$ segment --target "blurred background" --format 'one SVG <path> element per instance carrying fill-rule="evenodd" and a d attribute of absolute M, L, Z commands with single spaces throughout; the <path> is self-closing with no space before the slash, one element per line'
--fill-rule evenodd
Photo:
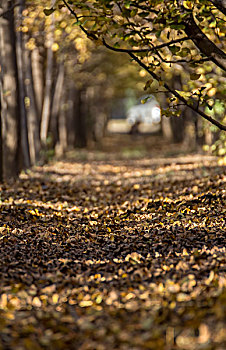
<path fill-rule="evenodd" d="M 203 120 L 187 108 L 182 108 L 182 116 L 178 117 L 176 113 L 170 117 L 164 117 L 164 109 L 169 106 L 169 96 L 162 91 L 158 91 L 154 83 L 147 90 L 147 73 L 130 60 L 126 55 L 109 51 L 103 47 L 94 45 L 84 34 L 64 7 L 47 16 L 44 12 L 46 2 L 33 0 L 28 2 L 22 2 L 19 7 L 11 1 L 3 1 L 0 6 L 0 87 L 1 91 L 0 118 L 0 180 L 6 179 L 35 164 L 47 161 L 54 156 L 62 157 L 66 152 L 78 149 L 97 149 L 109 152 L 120 144 L 126 149 L 127 142 L 134 150 L 134 156 L 140 156 L 139 150 L 144 148 L 146 156 L 156 143 L 180 145 L 174 148 L 183 152 L 213 152 L 223 155 L 225 151 L 223 136 L 216 128 Z M 186 89 L 183 82 L 186 70 L 167 70 L 166 79 L 174 89 Z M 212 114 L 221 114 L 225 111 L 221 103 L 216 100 Z"/>

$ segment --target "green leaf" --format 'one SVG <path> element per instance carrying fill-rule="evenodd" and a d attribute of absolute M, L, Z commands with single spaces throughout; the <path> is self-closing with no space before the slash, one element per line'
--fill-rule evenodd
<path fill-rule="evenodd" d="M 134 11 L 133 9 L 130 13 L 130 16 L 133 17 L 137 14 L 138 11 L 135 9 Z"/>
<path fill-rule="evenodd" d="M 140 15 L 139 16 L 143 18 L 147 17 L 149 14 L 149 12 L 142 12 L 138 14 Z"/>
<path fill-rule="evenodd" d="M 175 45 L 171 45 L 173 46 L 169 46 L 169 50 L 174 54 L 175 54 L 180 51 L 180 47 Z"/>
<path fill-rule="evenodd" d="M 113 44 L 114 48 L 120 48 L 120 46 L 119 42 L 116 42 L 114 45 Z"/>
<path fill-rule="evenodd" d="M 130 8 L 130 4 L 131 2 L 130 1 L 126 1 L 124 6 L 127 10 L 128 9 Z"/>
<path fill-rule="evenodd" d="M 198 80 L 200 78 L 201 74 L 193 73 L 191 74 L 190 75 L 190 79 L 193 80 Z"/>
<path fill-rule="evenodd" d="M 184 48 L 177 54 L 182 57 L 187 57 L 190 52 L 191 51 L 187 48 Z"/>
<path fill-rule="evenodd" d="M 162 30 L 161 29 L 157 31 L 156 32 L 155 34 L 157 38 L 159 38 L 161 34 Z"/>
<path fill-rule="evenodd" d="M 182 24 L 170 24 L 170 27 L 173 29 L 179 30 L 180 29 L 185 29 L 185 26 Z"/>
<path fill-rule="evenodd" d="M 149 96 L 141 100 L 141 104 L 145 104 L 148 100 L 152 98 L 152 94 L 151 96 Z"/>
<path fill-rule="evenodd" d="M 144 87 L 144 90 L 147 90 L 149 88 L 153 81 L 152 77 L 151 79 L 149 79 L 146 83 Z M 142 103 L 142 102 L 141 101 L 141 103 Z"/>
<path fill-rule="evenodd" d="M 125 41 L 128 40 L 130 38 L 131 34 L 127 34 L 126 35 L 125 34 L 123 38 Z"/>
<path fill-rule="evenodd" d="M 82 22 L 78 20 L 78 21 L 73 23 L 73 26 L 79 26 L 83 23 Z"/>
<path fill-rule="evenodd" d="M 49 9 L 44 9 L 44 14 L 47 16 L 49 16 L 56 10 L 53 8 Z"/>

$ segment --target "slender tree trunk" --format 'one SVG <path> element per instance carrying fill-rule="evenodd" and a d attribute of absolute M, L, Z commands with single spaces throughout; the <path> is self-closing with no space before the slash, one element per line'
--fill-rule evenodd
<path fill-rule="evenodd" d="M 75 89 L 73 80 L 70 80 L 69 83 L 68 99 L 67 104 L 68 104 L 67 117 L 67 143 L 69 147 L 74 147 L 75 141 L 75 125 L 74 110 L 76 93 L 76 89 Z"/>
<path fill-rule="evenodd" d="M 67 130 L 66 115 L 67 111 L 66 106 L 66 93 L 65 90 L 62 96 L 61 105 L 61 107 L 59 113 L 59 119 L 58 123 L 59 131 L 59 144 L 58 142 L 56 153 L 59 155 L 63 155 L 67 148 Z"/>
<path fill-rule="evenodd" d="M 45 87 L 43 105 L 41 118 L 41 122 L 40 135 L 41 141 L 45 146 L 47 139 L 51 113 L 52 95 L 52 86 L 53 80 L 52 82 L 53 66 L 53 56 L 52 45 L 54 41 L 54 12 L 51 16 L 52 20 L 51 27 L 50 25 L 49 40 L 49 46 L 47 50 L 46 76 L 45 77 Z M 52 1 L 52 6 L 54 2 L 55 1 Z"/>
<path fill-rule="evenodd" d="M 171 129 L 172 129 L 173 141 L 176 143 L 181 143 L 184 139 L 185 124 L 184 122 L 183 113 L 180 117 L 176 117 L 172 116 L 170 119 Z M 173 76 L 173 88 L 176 90 L 181 90 L 182 84 L 181 79 L 181 75 L 177 75 Z"/>
<path fill-rule="evenodd" d="M 31 56 L 31 52 L 27 50 L 25 54 L 26 60 L 26 93 L 29 98 L 29 106 L 27 110 L 28 118 L 28 133 L 29 143 L 30 149 L 31 163 L 34 164 L 38 161 L 40 154 L 41 147 L 40 138 L 40 134 L 39 121 L 38 110 L 35 96 L 33 76 L 32 73 Z"/>
<path fill-rule="evenodd" d="M 3 90 L 1 94 L 2 95 L 1 102 L 2 111 L 1 115 L 2 121 L 3 143 L 3 164 L 4 178 L 6 178 L 17 175 L 20 169 L 20 163 L 21 159 L 20 150 L 20 132 L 19 103 L 17 91 L 18 90 L 17 79 L 17 68 L 15 51 L 14 12 L 11 1 L 4 1 L 0 3 L 0 7 L 5 14 L 0 18 L 1 62 L 2 86 Z"/>
<path fill-rule="evenodd" d="M 44 96 L 43 107 L 42 111 L 41 120 L 40 137 L 43 144 L 46 144 L 48 133 L 51 109 L 52 85 L 52 81 L 53 61 L 53 53 L 51 48 L 48 48 L 47 53 L 47 61 L 46 72 L 45 87 Z"/>
<path fill-rule="evenodd" d="M 52 107 L 51 118 L 51 129 L 53 137 L 53 145 L 55 146 L 59 138 L 58 125 L 58 118 L 60 110 L 60 106 L 62 103 L 63 84 L 64 82 L 64 61 L 60 62 L 56 81 Z"/>
<path fill-rule="evenodd" d="M 34 90 L 35 103 L 37 107 L 38 116 L 39 124 L 41 120 L 41 119 L 43 100 L 43 87 L 44 83 L 43 78 L 43 66 L 41 60 L 41 59 L 38 47 L 31 51 L 31 66 Z"/>
<path fill-rule="evenodd" d="M 200 150 L 203 144 L 204 139 L 202 131 L 203 123 L 203 119 L 197 114 L 195 114 L 194 117 L 194 121 L 195 137 L 195 148 L 198 152 Z"/>
<path fill-rule="evenodd" d="M 0 100 L 0 182 L 4 181 L 3 180 L 3 145 L 2 124 L 2 114 L 1 101 L 1 97 Z M 1 84 L 0 87 L 1 89 Z"/>
<path fill-rule="evenodd" d="M 86 122 L 84 110 L 84 102 L 85 104 L 84 97 L 84 91 L 78 89 L 77 94 L 77 100 L 75 104 L 74 105 L 75 135 L 75 142 L 74 146 L 76 147 L 83 148 L 87 146 L 87 137 Z"/>
<path fill-rule="evenodd" d="M 171 126 L 170 122 L 170 118 L 163 116 L 161 118 L 161 132 L 163 136 L 163 138 L 167 140 L 168 141 L 172 141 L 173 139 L 172 129 Z M 168 105 L 166 100 L 168 96 L 167 92 L 166 94 L 158 94 L 161 96 L 158 96 L 160 103 L 160 105 L 162 109 L 166 109 L 168 106 Z"/>
<path fill-rule="evenodd" d="M 4 113 L 6 110 L 6 106 L 4 106 L 3 93 L 3 70 L 2 59 L 1 50 L 0 51 L 0 182 L 4 181 L 3 180 L 3 137 L 3 127 Z M 3 45 L 2 40 L 2 34 L 1 21 L 0 24 L 0 47 L 2 50 Z"/>
<path fill-rule="evenodd" d="M 28 132 L 27 113 L 25 105 L 25 88 L 24 65 L 24 54 L 23 56 L 24 48 L 24 43 L 22 33 L 21 31 L 16 31 L 16 47 L 17 61 L 18 75 L 19 97 L 20 104 L 21 132 L 21 144 L 23 156 L 24 167 L 29 168 L 31 164 L 30 159 L 30 154 L 28 136 Z M 17 13 L 17 26 L 19 27 L 22 23 L 22 12 L 24 8 L 24 1 L 20 0 L 20 4 Z"/>

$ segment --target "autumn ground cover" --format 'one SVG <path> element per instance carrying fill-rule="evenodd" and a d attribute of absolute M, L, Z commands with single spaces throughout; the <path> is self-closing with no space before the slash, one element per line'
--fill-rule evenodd
<path fill-rule="evenodd" d="M 139 137 L 127 144 L 129 136 L 122 139 L 115 137 L 108 140 L 104 150 L 71 152 L 65 158 L 22 174 L 19 179 L 1 185 L 0 226 L 0 349 L 49 349 L 96 349 L 101 350 L 110 349 L 167 349 L 215 349 L 222 350 L 226 348 L 225 310 L 226 306 L 225 251 L 225 212 L 224 201 L 225 169 L 217 163 L 217 159 L 200 155 L 187 155 L 177 145 L 169 145 L 154 138 L 146 138 L 146 143 Z"/>

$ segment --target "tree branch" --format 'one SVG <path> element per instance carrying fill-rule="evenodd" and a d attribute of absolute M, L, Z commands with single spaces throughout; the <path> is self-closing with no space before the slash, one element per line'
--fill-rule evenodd
<path fill-rule="evenodd" d="M 99 40 L 98 39 L 93 33 L 91 33 L 87 30 L 81 25 L 79 25 L 79 26 L 84 33 L 85 33 L 87 37 L 95 40 Z M 78 17 L 76 13 L 76 12 L 73 11 L 73 10 L 68 4 L 65 0 L 63 0 L 63 2 L 70 12 L 76 19 L 78 22 Z"/>
<path fill-rule="evenodd" d="M 217 9 L 225 15 L 226 15 L 226 0 L 209 0 Z"/>
<path fill-rule="evenodd" d="M 187 40 L 191 40 L 192 39 L 188 37 L 184 37 L 182 38 L 176 39 L 159 45 L 151 47 L 149 47 L 145 49 L 117 49 L 121 51 L 122 52 L 124 52 L 129 53 L 127 52 L 135 53 L 150 52 L 154 52 L 152 51 L 158 50 L 176 43 L 182 42 Z"/>
<path fill-rule="evenodd" d="M 131 53 L 135 53 L 150 52 L 157 50 L 160 46 L 163 47 L 162 45 L 157 46 L 153 48 L 144 49 L 138 50 L 140 49 L 128 49 L 116 48 L 108 44 L 105 40 L 106 39 L 102 39 L 102 41 L 105 47 L 106 47 L 113 51 L 118 52 L 127 53 L 127 54 Z M 192 60 L 194 59 L 189 60 L 183 59 L 179 59 L 174 61 L 168 60 L 161 58 L 164 63 L 171 63 L 175 64 L 180 63 L 200 63 L 208 61 L 210 61 L 210 58 L 208 57 L 204 57 L 206 58 L 201 58 L 197 60 Z M 164 43 L 163 45 L 165 46 Z"/>
<path fill-rule="evenodd" d="M 171 88 L 167 83 L 163 83 L 163 86 L 171 93 L 187 106 L 200 115 L 205 119 L 207 120 L 220 129 L 226 131 L 226 126 L 214 119 L 210 116 L 206 114 L 201 110 L 193 105 L 190 105 L 184 97 L 180 95 L 177 91 Z M 136 56 L 131 51 L 125 52 L 144 69 L 156 80 L 159 82 L 162 80 L 153 72 Z M 96 36 L 91 33 L 91 35 L 81 24 L 80 26 L 81 30 L 89 37 L 94 38 L 92 39 L 99 40 Z M 102 42 L 105 47 L 114 51 L 121 51 L 123 49 L 117 49 L 108 45 L 105 41 L 106 40 L 102 39 Z M 77 14 L 72 10 L 65 0 L 63 0 L 64 3 L 72 15 L 78 20 Z M 194 35 L 189 33 L 189 38 L 194 37 L 192 36 Z M 209 42 L 209 39 L 201 32 L 206 38 Z M 200 31 L 199 27 L 197 26 L 199 31 Z M 214 46 L 216 45 L 211 42 Z M 196 39 L 191 39 L 194 40 Z"/>
<path fill-rule="evenodd" d="M 199 114 L 205 119 L 207 120 L 220 129 L 226 131 L 226 126 L 214 119 L 210 116 L 206 114 L 198 108 L 192 105 L 188 104 L 187 100 L 182 96 L 175 90 L 170 87 L 166 82 L 162 85 L 171 93 L 181 101 L 185 105 L 190 108 L 194 111 Z M 132 52 L 128 51 L 126 53 L 134 60 L 144 69 L 156 80 L 159 82 L 162 80 L 153 72 L 137 57 L 132 53 Z M 104 46 L 111 50 L 116 51 L 120 51 L 120 49 L 114 48 L 107 44 L 105 40 L 103 40 L 103 42 Z"/>
<path fill-rule="evenodd" d="M 210 40 L 208 38 L 197 25 L 192 14 L 192 13 L 188 17 L 184 23 L 185 25 L 185 32 L 191 39 L 198 49 L 204 54 L 213 62 L 218 66 L 225 71 L 226 71 L 226 54 L 220 49 Z"/>
<path fill-rule="evenodd" d="M 167 83 L 164 83 L 163 86 L 176 97 L 188 107 L 192 109 L 194 111 L 199 114 L 205 119 L 212 123 L 212 124 L 216 126 L 220 129 L 226 131 L 226 126 L 214 119 L 210 116 L 206 114 L 198 108 L 195 107 L 195 106 L 188 104 L 187 100 L 182 96 L 175 90 L 170 87 Z M 132 53 L 129 53 L 130 57 L 133 59 L 143 68 L 156 80 L 157 80 L 158 82 L 162 80 L 153 72 L 138 58 Z"/>

